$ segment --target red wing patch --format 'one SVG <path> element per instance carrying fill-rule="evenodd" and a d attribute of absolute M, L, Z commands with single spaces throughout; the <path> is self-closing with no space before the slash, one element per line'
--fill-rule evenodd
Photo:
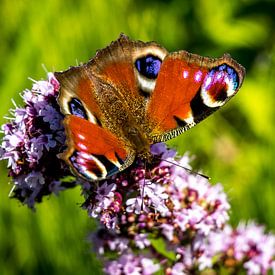
<path fill-rule="evenodd" d="M 223 105 L 233 96 L 237 93 L 242 83 L 245 72 L 243 67 L 233 60 L 228 54 L 218 59 L 205 58 L 182 51 L 170 54 L 164 59 L 156 82 L 156 86 L 153 92 L 147 108 L 147 114 L 148 120 L 153 124 L 152 137 L 155 142 L 164 141 L 174 137 L 180 134 L 184 131 L 192 127 Z"/>
<path fill-rule="evenodd" d="M 148 106 L 148 112 L 149 118 L 156 122 L 160 131 L 167 131 L 178 127 L 175 117 L 183 121 L 188 119 L 192 114 L 190 103 L 198 91 L 207 72 L 206 68 L 201 68 L 195 65 L 188 65 L 187 61 L 173 58 L 169 58 L 164 60 L 159 73 L 154 92 Z"/>
<path fill-rule="evenodd" d="M 61 156 L 73 169 L 75 173 L 89 181 L 100 180 L 110 176 L 118 172 L 122 169 L 124 163 L 126 162 L 130 165 L 129 161 L 133 160 L 134 156 L 122 142 L 109 131 L 80 117 L 71 115 L 65 117 L 64 123 L 66 130 L 68 148 Z"/>

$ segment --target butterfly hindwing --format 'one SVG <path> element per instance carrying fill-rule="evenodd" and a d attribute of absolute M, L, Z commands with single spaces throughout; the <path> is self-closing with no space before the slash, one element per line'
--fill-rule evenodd
<path fill-rule="evenodd" d="M 227 54 L 218 59 L 205 58 L 197 55 L 191 54 L 185 51 L 181 51 L 167 55 L 163 62 L 158 75 L 155 88 L 151 96 L 147 109 L 147 117 L 155 124 L 151 134 L 155 142 L 165 141 L 178 135 L 195 125 L 227 102 L 239 89 L 242 83 L 244 75 L 244 68 L 236 62 Z"/>
<path fill-rule="evenodd" d="M 70 115 L 65 118 L 64 123 L 66 131 L 67 141 L 67 148 L 65 152 L 61 154 L 61 156 L 77 174 L 90 181 L 101 180 L 111 176 L 129 166 L 133 161 L 135 157 L 134 152 L 130 151 L 118 138 L 109 131 L 80 117 L 74 115 Z"/>

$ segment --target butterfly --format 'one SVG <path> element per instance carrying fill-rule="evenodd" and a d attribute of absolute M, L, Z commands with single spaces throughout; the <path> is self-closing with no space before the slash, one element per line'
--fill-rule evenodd
<path fill-rule="evenodd" d="M 95 56 L 87 63 L 80 66 L 72 67 L 62 72 L 56 72 L 55 76 L 61 85 L 58 101 L 61 111 L 65 116 L 64 121 L 67 148 L 60 156 L 69 165 L 75 174 L 89 181 L 96 181 L 105 179 L 130 166 L 137 157 L 150 160 L 150 145 L 171 139 L 181 134 L 198 123 L 225 104 L 229 99 L 235 95 L 241 86 L 245 75 L 245 69 L 226 53 L 220 59 L 204 57 L 184 51 L 179 51 L 170 53 L 163 47 L 154 42 L 133 41 L 122 33 L 119 38 L 107 47 L 97 52 Z"/>

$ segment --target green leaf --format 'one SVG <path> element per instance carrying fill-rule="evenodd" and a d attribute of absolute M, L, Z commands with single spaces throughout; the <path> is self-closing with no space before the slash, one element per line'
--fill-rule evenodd
<path fill-rule="evenodd" d="M 175 251 L 171 251 L 167 250 L 166 242 L 161 238 L 157 238 L 159 239 L 150 239 L 150 241 L 152 245 L 157 252 L 162 255 L 168 259 L 172 261 L 174 261 L 176 260 L 176 256 Z"/>

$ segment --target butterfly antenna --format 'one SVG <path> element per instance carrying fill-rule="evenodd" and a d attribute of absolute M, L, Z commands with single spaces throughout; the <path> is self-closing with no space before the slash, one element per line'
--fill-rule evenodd
<path fill-rule="evenodd" d="M 208 180 L 210 180 L 210 177 L 201 173 L 194 171 L 186 167 L 180 165 L 180 164 L 164 159 L 163 159 L 160 157 L 155 156 L 157 157 L 155 158 L 159 158 L 158 159 L 174 165 L 182 168 L 189 172 L 191 174 L 199 175 L 200 176 Z"/>

